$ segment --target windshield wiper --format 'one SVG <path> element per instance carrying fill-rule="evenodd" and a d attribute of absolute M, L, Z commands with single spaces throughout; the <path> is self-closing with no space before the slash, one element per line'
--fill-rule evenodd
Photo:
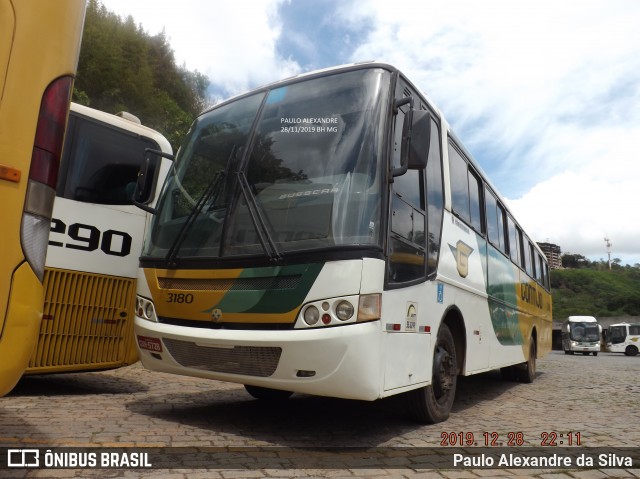
<path fill-rule="evenodd" d="M 248 211 L 259 240 L 265 252 L 271 261 L 280 261 L 282 258 L 275 244 L 258 206 L 255 197 L 243 171 L 236 172 L 239 185 L 246 202 Z"/>
<path fill-rule="evenodd" d="M 234 145 L 227 164 L 227 169 L 218 171 L 214 176 L 195 205 L 194 205 L 168 251 L 166 258 L 168 266 L 176 266 L 176 260 L 180 249 L 193 225 L 206 204 L 211 201 L 211 210 L 215 205 L 218 197 L 229 167 L 229 163 L 233 159 L 235 151 Z"/>

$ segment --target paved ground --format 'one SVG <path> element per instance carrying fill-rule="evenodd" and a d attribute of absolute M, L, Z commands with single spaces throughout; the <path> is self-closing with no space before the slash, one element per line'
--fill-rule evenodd
<path fill-rule="evenodd" d="M 640 477 L 638 454 L 640 443 L 640 358 L 602 353 L 596 357 L 570 356 L 554 351 L 538 362 L 538 379 L 531 385 L 503 381 L 497 371 L 461 380 L 452 415 L 446 423 L 428 426 L 414 423 L 405 416 L 403 402 L 397 398 L 370 403 L 297 395 L 282 403 L 268 404 L 252 399 L 241 386 L 149 372 L 137 365 L 115 371 L 25 378 L 6 398 L 0 398 L 0 447 L 47 449 L 55 452 L 77 450 L 71 448 L 132 446 L 131 451 L 149 451 L 150 462 L 165 469 L 76 469 L 0 470 L 0 477 L 117 477 L 218 478 L 340 477 L 420 478 L 531 477 L 550 479 L 624 477 Z M 592 459 L 611 451 L 590 448 L 632 448 L 612 450 L 616 457 L 636 456 L 632 467 L 599 467 L 599 458 L 591 469 L 574 467 L 537 469 L 497 466 L 500 453 L 515 453 L 534 458 L 541 445 L 547 453 L 565 454 L 569 431 L 574 444 L 579 440 L 586 455 Z M 453 467 L 454 452 L 465 461 L 480 460 L 485 452 L 495 458 L 493 468 Z M 204 459 L 217 468 L 172 468 L 172 461 L 193 460 L 192 465 Z M 466 450 L 451 448 L 459 445 L 460 437 L 473 442 Z M 484 450 L 485 440 L 501 447 Z M 435 458 L 439 468 L 427 467 Z M 513 448 L 505 447 L 511 439 Z"/>

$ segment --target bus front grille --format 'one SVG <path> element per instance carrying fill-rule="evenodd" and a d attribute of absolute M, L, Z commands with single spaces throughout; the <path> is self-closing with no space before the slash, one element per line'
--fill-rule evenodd
<path fill-rule="evenodd" d="M 37 345 L 30 361 L 27 373 L 39 373 L 62 372 L 114 368 L 136 361 L 137 355 L 133 338 L 133 325 L 135 293 L 135 280 L 133 279 L 46 268 L 44 279 L 45 300 L 43 318 Z"/>
<path fill-rule="evenodd" d="M 282 350 L 278 347 L 266 347 L 236 346 L 232 348 L 224 348 L 200 346 L 192 342 L 166 338 L 162 340 L 172 357 L 180 364 L 185 367 L 222 373 L 235 374 L 262 377 L 269 377 L 274 373 L 278 365 Z"/>

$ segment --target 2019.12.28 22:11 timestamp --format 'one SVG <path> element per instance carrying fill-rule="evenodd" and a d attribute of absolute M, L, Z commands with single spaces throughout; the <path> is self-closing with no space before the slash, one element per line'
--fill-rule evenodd
<path fill-rule="evenodd" d="M 442 432 L 440 445 L 448 447 L 469 447 L 473 446 L 492 447 L 498 447 L 537 446 L 548 447 L 561 446 L 580 446 L 582 441 L 581 432 L 571 432 L 544 431 L 532 441 L 525 437 L 524 432 L 509 432 L 505 433 L 491 432 L 483 432 L 479 434 L 475 434 L 472 432 Z"/>

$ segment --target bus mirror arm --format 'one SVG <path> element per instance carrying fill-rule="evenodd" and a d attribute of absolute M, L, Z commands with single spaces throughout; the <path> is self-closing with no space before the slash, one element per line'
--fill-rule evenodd
<path fill-rule="evenodd" d="M 159 158 L 162 157 L 174 160 L 174 156 L 170 154 L 157 150 L 147 148 L 145 151 L 144 159 L 139 170 L 135 187 L 132 198 L 133 204 L 144 211 L 152 214 L 156 214 L 156 209 L 146 204 L 152 199 L 155 192 L 155 181 L 160 163 Z"/>

